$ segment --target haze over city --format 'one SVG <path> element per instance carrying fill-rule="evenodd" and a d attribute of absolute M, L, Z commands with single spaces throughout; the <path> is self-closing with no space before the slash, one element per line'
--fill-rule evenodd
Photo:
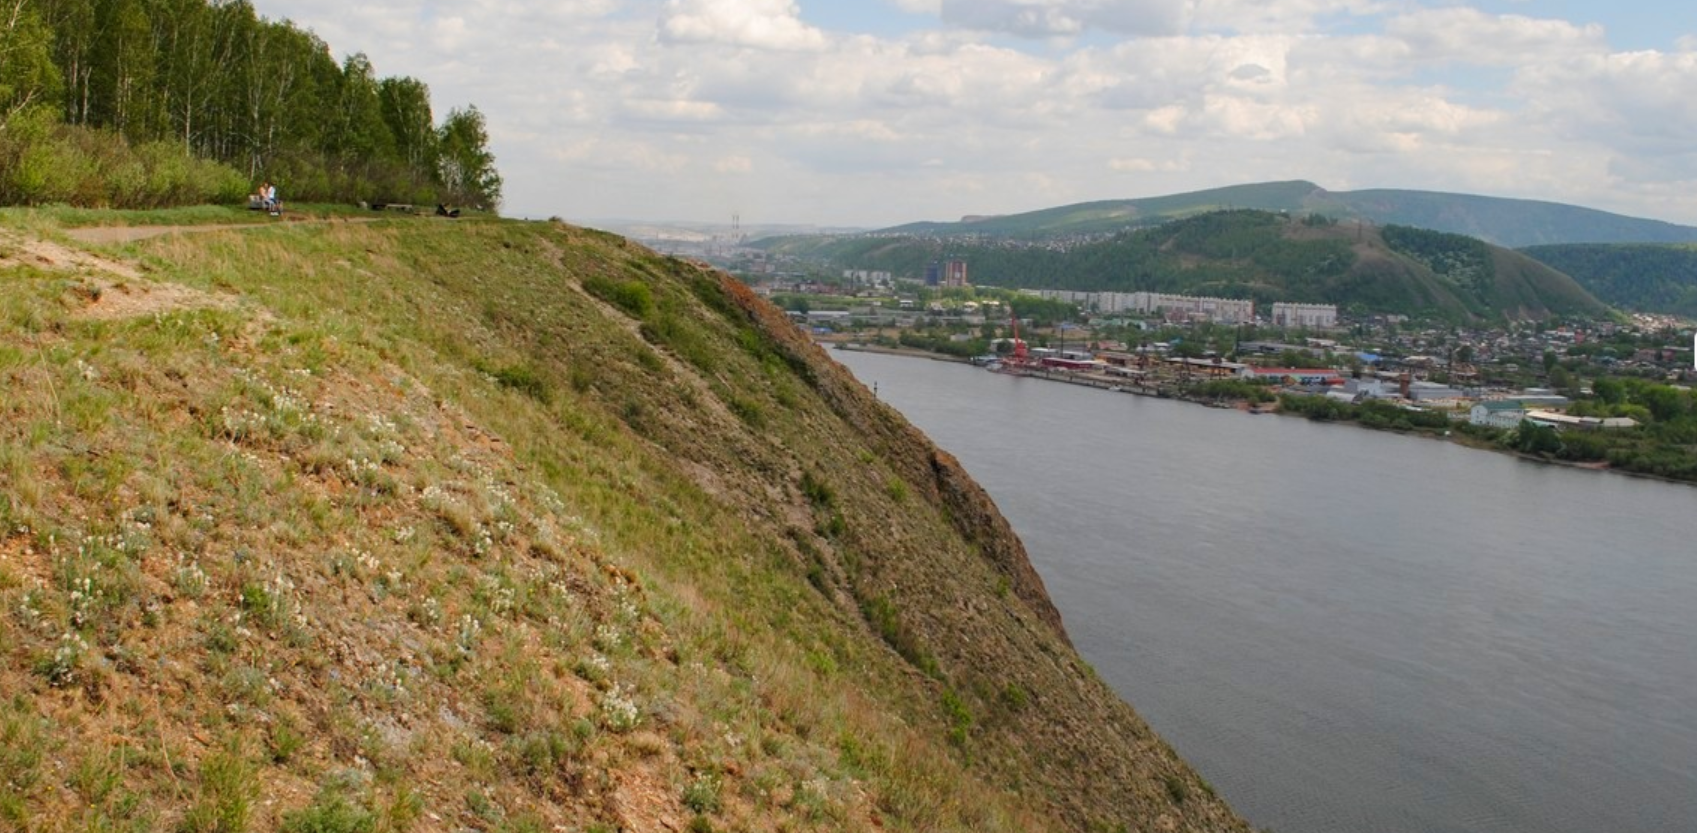
<path fill-rule="evenodd" d="M 484 112 L 506 184 L 504 212 L 516 216 L 720 221 L 868 226 L 1028 210 L 1087 200 L 1147 196 L 1265 180 L 1308 179 L 1330 189 L 1419 188 L 1555 201 L 1697 225 L 1697 23 L 1697 12 L 1684 3 L 1380 2 L 1369 0 L 867 0 L 857 3 L 781 0 L 495 0 L 360 3 L 259 0 L 257 10 L 316 31 L 336 57 L 365 50 L 383 75 L 413 75 L 429 83 L 438 113 L 473 103 Z"/>

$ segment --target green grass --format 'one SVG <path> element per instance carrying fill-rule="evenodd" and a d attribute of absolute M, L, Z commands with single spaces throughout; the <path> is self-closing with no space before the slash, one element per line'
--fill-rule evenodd
<path fill-rule="evenodd" d="M 936 494 L 928 448 L 785 332 L 757 327 L 729 288 L 685 265 L 554 223 L 392 221 L 367 224 L 278 225 L 241 234 L 158 238 L 108 250 L 146 265 L 148 278 L 232 299 L 226 309 L 180 308 L 122 321 L 83 322 L 76 281 L 24 268 L 1 271 L 0 382 L 29 394 L 0 400 L 0 515 L 43 551 L 58 546 L 59 573 L 0 575 L 0 601 L 19 651 L 3 680 L 36 691 L 109 693 L 130 675 L 164 674 L 172 695 L 47 726 L 20 718 L 17 731 L 100 753 L 105 737 L 142 739 L 156 764 L 127 764 L 107 803 L 137 795 L 133 816 L 180 829 L 402 829 L 422 812 L 475 815 L 486 829 L 583 829 L 616 822 L 556 796 L 609 790 L 612 779 L 649 771 L 675 813 L 735 830 L 756 818 L 797 829 L 864 826 L 874 811 L 889 829 L 1044 829 L 1083 814 L 1069 803 L 1133 800 L 1135 793 L 1056 767 L 1052 779 L 977 767 L 1027 745 L 997 699 L 1011 667 L 1032 667 L 1020 690 L 1073 720 L 1121 720 L 1111 693 L 1067 675 L 1055 636 L 995 585 L 1008 580 L 963 538 Z M 34 787 L 0 797 L 0 811 L 64 819 L 66 798 Z M 612 312 L 576 291 L 597 276 L 649 290 Z M 75 609 L 90 647 L 58 671 L 53 660 Z M 360 757 L 374 783 L 330 791 L 327 778 Z M 320 783 L 312 802 L 275 803 L 278 783 Z M 100 793 L 112 756 L 94 756 L 84 782 Z M 1085 752 L 1044 746 L 1058 760 L 1086 759 Z M 1046 720 L 1050 712 L 1026 706 L 1020 721 Z M 102 590 L 72 599 L 86 579 Z"/>
<path fill-rule="evenodd" d="M 209 755 L 199 767 L 197 796 L 176 828 L 179 833 L 240 833 L 247 829 L 259 789 L 256 769 L 245 756 L 238 741 L 232 740 L 224 748 Z"/>

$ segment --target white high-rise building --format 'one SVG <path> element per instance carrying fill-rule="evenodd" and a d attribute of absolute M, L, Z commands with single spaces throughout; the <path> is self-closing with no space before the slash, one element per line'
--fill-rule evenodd
<path fill-rule="evenodd" d="M 1202 297 L 1140 291 L 1130 293 L 1108 292 L 1087 292 L 1068 290 L 1040 290 L 1036 293 L 1047 299 L 1074 303 L 1103 314 L 1128 312 L 1145 313 L 1160 312 L 1170 317 L 1207 320 L 1211 322 L 1233 324 L 1252 323 L 1254 319 L 1254 305 L 1252 300 Z"/>
<path fill-rule="evenodd" d="M 1329 328 L 1337 326 L 1337 309 L 1336 305 L 1289 303 L 1279 302 L 1272 305 L 1271 322 L 1274 326 L 1297 327 Z"/>

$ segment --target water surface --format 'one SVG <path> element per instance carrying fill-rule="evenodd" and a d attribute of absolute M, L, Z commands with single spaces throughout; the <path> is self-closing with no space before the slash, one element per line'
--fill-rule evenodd
<path fill-rule="evenodd" d="M 1697 489 L 1612 474 L 1557 468 L 1432 440 L 1119 394 L 919 359 L 833 351 L 835 356 L 951 453 L 986 487 L 1025 542 L 1082 655 L 1253 824 L 1286 833 L 1667 833 L 1697 828 Z"/>

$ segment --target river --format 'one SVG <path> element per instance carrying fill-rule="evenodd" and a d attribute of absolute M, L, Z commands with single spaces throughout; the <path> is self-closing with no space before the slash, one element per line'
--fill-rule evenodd
<path fill-rule="evenodd" d="M 999 375 L 965 365 L 834 350 L 834 356 L 959 460 L 993 497 L 1023 539 L 1081 654 L 1254 825 L 1286 833 L 1670 833 L 1697 829 L 1697 488 L 1550 466 L 1438 441 Z"/>

